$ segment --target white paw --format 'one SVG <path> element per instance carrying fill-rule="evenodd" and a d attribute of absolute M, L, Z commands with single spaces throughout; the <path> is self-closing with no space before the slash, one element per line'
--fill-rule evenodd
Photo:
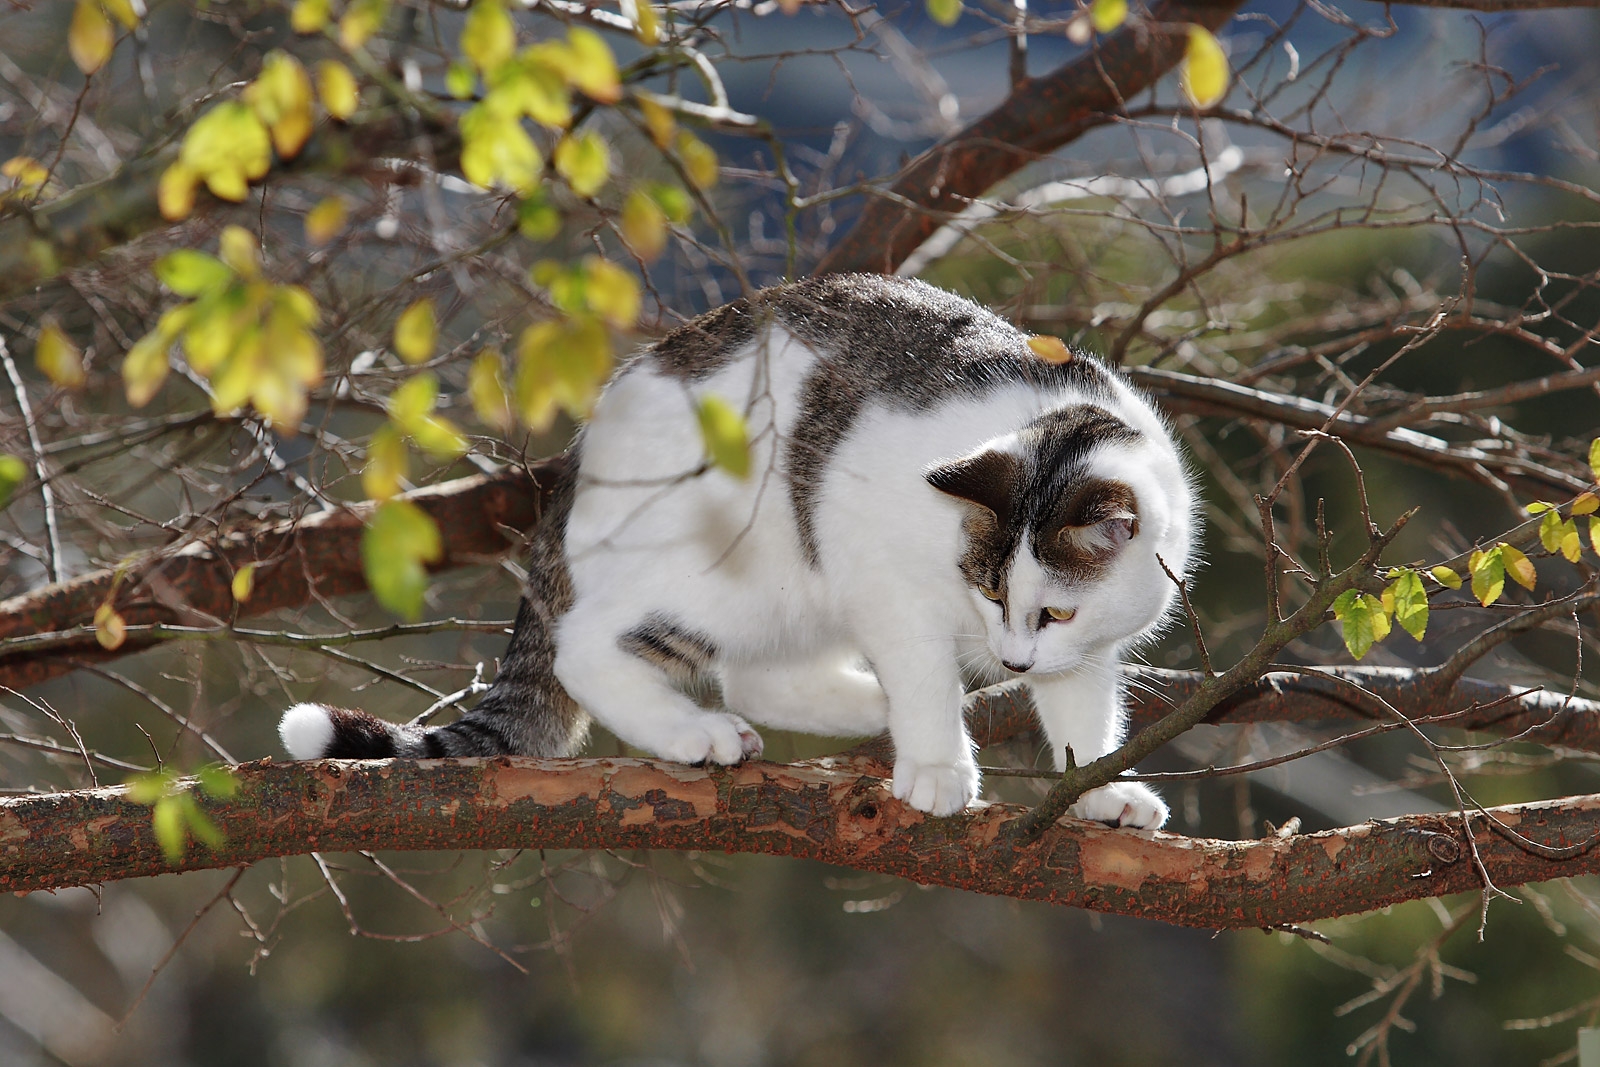
<path fill-rule="evenodd" d="M 964 809 L 977 797 L 980 777 L 976 764 L 970 760 L 956 764 L 918 764 L 903 760 L 896 760 L 892 783 L 893 795 L 915 809 L 937 816 L 948 816 Z"/>
<path fill-rule="evenodd" d="M 714 763 L 721 765 L 732 765 L 747 759 L 758 759 L 763 751 L 763 740 L 744 720 L 731 714 L 708 713 L 699 717 L 668 745 L 664 746 L 660 754 L 667 759 L 690 764 Z"/>
<path fill-rule="evenodd" d="M 1151 830 L 1160 828 L 1168 818 L 1169 809 L 1159 795 L 1142 783 L 1122 782 L 1111 784 L 1089 791 L 1069 811 L 1076 818 L 1104 823 L 1114 827 L 1129 827 Z"/>

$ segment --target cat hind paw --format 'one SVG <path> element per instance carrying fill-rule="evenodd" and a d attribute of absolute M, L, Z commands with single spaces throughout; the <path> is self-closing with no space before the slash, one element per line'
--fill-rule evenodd
<path fill-rule="evenodd" d="M 918 764 L 898 760 L 893 771 L 892 794 L 915 809 L 939 817 L 952 815 L 967 808 L 978 795 L 980 775 L 975 763 L 945 764 Z"/>
<path fill-rule="evenodd" d="M 1113 827 L 1127 827 L 1149 830 L 1159 829 L 1168 820 L 1169 808 L 1155 791 L 1140 783 L 1121 782 L 1111 784 L 1089 791 L 1073 805 L 1069 812 L 1075 817 L 1084 820 L 1101 822 Z"/>

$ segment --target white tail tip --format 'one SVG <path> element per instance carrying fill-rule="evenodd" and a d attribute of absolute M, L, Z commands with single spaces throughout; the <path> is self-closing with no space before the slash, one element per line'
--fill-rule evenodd
<path fill-rule="evenodd" d="M 327 752 L 334 735 L 334 728 L 328 709 L 321 705 L 313 703 L 300 703 L 286 711 L 279 725 L 279 734 L 285 748 L 294 760 L 309 760 L 321 758 Z"/>

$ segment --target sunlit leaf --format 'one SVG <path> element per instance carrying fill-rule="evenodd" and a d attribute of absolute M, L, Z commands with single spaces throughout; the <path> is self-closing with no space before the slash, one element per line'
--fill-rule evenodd
<path fill-rule="evenodd" d="M 198 297 L 209 291 L 225 287 L 233 281 L 234 273 L 225 263 L 213 256 L 196 250 L 179 249 L 165 255 L 156 261 L 154 270 L 159 280 L 177 295 L 192 298 Z"/>
<path fill-rule="evenodd" d="M 676 121 L 671 111 L 652 97 L 641 94 L 637 98 L 637 106 L 653 141 L 659 147 L 665 150 L 672 142 L 673 136 L 676 131 Z"/>
<path fill-rule="evenodd" d="M 1446 566 L 1440 565 L 1431 568 L 1429 573 L 1442 585 L 1453 590 L 1459 590 L 1462 585 L 1462 579 L 1454 570 Z"/>
<path fill-rule="evenodd" d="M 631 248 L 646 262 L 653 262 L 665 251 L 668 235 L 666 214 L 649 194 L 641 190 L 635 190 L 629 194 L 623 205 L 621 224 L 622 233 Z"/>
<path fill-rule="evenodd" d="M 484 188 L 503 186 L 524 194 L 531 193 L 540 184 L 543 161 L 541 153 L 516 116 L 503 115 L 485 103 L 471 108 L 461 119 L 459 125 L 463 141 L 461 168 L 468 180 Z"/>
<path fill-rule="evenodd" d="M 36 344 L 35 355 L 36 366 L 52 383 L 60 387 L 76 389 L 82 386 L 87 379 L 81 353 L 54 322 L 46 322 L 42 327 Z"/>
<path fill-rule="evenodd" d="M 130 30 L 137 28 L 140 21 L 141 11 L 135 7 L 133 0 L 100 0 L 101 4 L 105 11 Z"/>
<path fill-rule="evenodd" d="M 122 646 L 126 639 L 126 624 L 124 618 L 115 610 L 110 602 L 103 602 L 96 610 L 93 621 L 97 643 L 107 650 L 114 650 Z"/>
<path fill-rule="evenodd" d="M 1230 74 L 1227 58 L 1217 38 L 1203 27 L 1191 24 L 1185 53 L 1180 72 L 1180 84 L 1192 104 L 1197 108 L 1209 108 L 1221 101 L 1227 90 Z"/>
<path fill-rule="evenodd" d="M 446 89 L 455 99 L 466 99 L 472 96 L 476 87 L 476 76 L 472 67 L 464 63 L 452 62 L 447 69 L 445 80 Z"/>
<path fill-rule="evenodd" d="M 617 329 L 629 329 L 636 324 L 640 308 L 640 294 L 638 282 L 631 273 L 605 260 L 591 256 L 584 261 L 586 275 L 585 296 L 589 307 L 604 320 Z"/>
<path fill-rule="evenodd" d="M 1528 557 L 1514 546 L 1501 542 L 1498 546 L 1505 571 L 1515 581 L 1526 589 L 1532 590 L 1536 587 L 1537 575 L 1534 565 Z"/>
<path fill-rule="evenodd" d="M 272 148 L 269 132 L 251 107 L 241 101 L 228 101 L 213 107 L 192 125 L 185 138 L 180 154 L 180 162 L 190 171 L 202 179 L 213 194 L 222 199 L 235 202 L 242 201 L 248 193 L 248 181 L 263 177 L 270 166 Z"/>
<path fill-rule="evenodd" d="M 1429 617 L 1429 606 L 1427 594 L 1420 576 L 1414 571 L 1406 570 L 1391 583 L 1385 591 L 1392 594 L 1394 620 L 1416 640 L 1420 641 L 1425 633 Z"/>
<path fill-rule="evenodd" d="M 686 131 L 680 131 L 677 140 L 677 149 L 685 170 L 691 181 L 700 189 L 708 189 L 715 185 L 719 176 L 719 166 L 716 154 L 709 146 Z"/>
<path fill-rule="evenodd" d="M 1074 357 L 1070 348 L 1058 337 L 1051 335 L 1033 335 L 1026 340 L 1027 347 L 1038 357 L 1048 363 L 1055 364 L 1063 364 L 1071 361 Z"/>
<path fill-rule="evenodd" d="M 353 0 L 340 20 L 339 27 L 339 43 L 345 50 L 350 51 L 360 47 L 381 27 L 387 16 L 389 0 Z"/>
<path fill-rule="evenodd" d="M 1556 505 L 1543 501 L 1535 501 L 1528 504 L 1524 507 L 1525 512 L 1531 516 L 1551 511 L 1556 509 Z"/>
<path fill-rule="evenodd" d="M 182 860 L 187 842 L 187 834 L 183 809 L 176 796 L 168 795 L 156 800 L 152 807 L 152 831 L 168 862 L 175 863 Z"/>
<path fill-rule="evenodd" d="M 409 434 L 418 422 L 432 413 L 436 405 L 438 394 L 438 380 L 434 374 L 424 371 L 405 381 L 392 392 L 385 405 L 389 417 L 402 432 Z"/>
<path fill-rule="evenodd" d="M 614 103 L 621 98 L 620 77 L 613 53 L 597 32 L 580 26 L 574 26 L 568 29 L 568 43 L 573 59 L 567 73 L 574 86 L 599 103 L 608 104 Z"/>
<path fill-rule="evenodd" d="M 260 276 L 261 266 L 260 241 L 255 235 L 243 227 L 235 225 L 224 226 L 219 238 L 219 252 L 222 262 L 248 281 Z"/>
<path fill-rule="evenodd" d="M 290 21 L 291 29 L 298 34 L 316 33 L 325 28 L 330 16 L 330 0 L 297 0 L 291 12 Z"/>
<path fill-rule="evenodd" d="M 547 429 L 558 407 L 577 418 L 587 417 L 611 369 L 612 353 L 606 330 L 598 320 L 583 314 L 564 322 L 541 322 L 527 328 L 519 338 L 517 371 L 513 391 L 517 409 L 524 422 L 533 430 Z"/>
<path fill-rule="evenodd" d="M 438 561 L 442 555 L 442 542 L 438 528 L 428 515 L 409 501 L 392 498 L 379 507 L 363 534 L 362 545 L 363 564 L 368 583 L 380 604 L 405 618 L 414 619 L 420 615 L 427 586 L 426 563 Z"/>
<path fill-rule="evenodd" d="M 927 0 L 927 11 L 930 17 L 941 26 L 953 26 L 960 17 L 964 9 L 962 0 Z"/>
<path fill-rule="evenodd" d="M 310 135 L 313 122 L 313 92 L 310 78 L 298 59 L 281 50 L 274 50 L 265 57 L 260 75 L 244 90 L 243 98 L 254 110 L 257 116 L 269 129 L 275 150 L 285 159 L 296 156 Z"/>
<path fill-rule="evenodd" d="M 486 425 L 503 434 L 508 433 L 514 425 L 511 404 L 502 369 L 502 357 L 498 351 L 488 350 L 478 354 L 471 366 L 468 378 L 468 396 L 479 419 Z"/>
<path fill-rule="evenodd" d="M 1486 551 L 1474 551 L 1470 558 L 1469 568 L 1472 593 L 1486 607 L 1498 600 L 1503 593 L 1505 577 L 1505 568 L 1499 546 Z"/>
<path fill-rule="evenodd" d="M 1570 511 L 1573 516 L 1581 516 L 1596 513 L 1600 508 L 1600 498 L 1591 492 L 1584 492 L 1575 498 L 1571 505 Z"/>
<path fill-rule="evenodd" d="M 0 164 L 0 176 L 11 180 L 16 190 L 30 195 L 38 193 L 46 184 L 49 179 L 49 171 L 36 160 L 28 156 L 15 156 Z"/>
<path fill-rule="evenodd" d="M 15 490 L 27 477 L 27 467 L 21 458 L 11 454 L 0 454 L 0 509 L 8 504 Z"/>
<path fill-rule="evenodd" d="M 560 231 L 562 220 L 559 210 L 544 197 L 542 190 L 535 189 L 518 204 L 518 229 L 521 234 L 531 240 L 544 241 L 553 237 Z"/>
<path fill-rule="evenodd" d="M 1596 481 L 1600 481 L 1600 437 L 1592 441 L 1588 453 L 1588 462 L 1593 476 Z"/>
<path fill-rule="evenodd" d="M 676 184 L 654 183 L 646 188 L 650 195 L 662 209 L 669 220 L 680 225 L 688 223 L 693 215 L 693 202 L 686 190 Z"/>
<path fill-rule="evenodd" d="M 144 335 L 130 348 L 123 361 L 122 370 L 126 395 L 130 405 L 136 408 L 144 406 L 158 393 L 170 370 L 168 354 L 171 339 L 158 330 Z"/>
<path fill-rule="evenodd" d="M 326 245 L 344 229 L 347 218 L 347 208 L 344 200 L 337 196 L 331 196 L 319 201 L 304 217 L 304 228 L 307 242 L 315 246 Z"/>
<path fill-rule="evenodd" d="M 254 577 L 256 564 L 252 563 L 238 569 L 233 575 L 230 587 L 233 598 L 236 602 L 243 603 L 249 600 L 254 588 Z"/>
<path fill-rule="evenodd" d="M 169 773 L 161 771 L 153 771 L 136 774 L 130 777 L 124 782 L 129 800 L 142 805 L 152 805 L 172 791 L 173 779 Z"/>
<path fill-rule="evenodd" d="M 1544 516 L 1540 523 L 1539 535 L 1541 543 L 1548 552 L 1554 553 L 1559 551 L 1562 521 L 1561 515 L 1556 510 L 1544 511 Z"/>
<path fill-rule="evenodd" d="M 1090 9 L 1090 20 L 1093 27 L 1098 33 L 1108 33 L 1118 28 L 1126 21 L 1128 14 L 1127 0 L 1093 0 Z"/>
<path fill-rule="evenodd" d="M 1374 644 L 1390 633 L 1391 623 L 1378 598 L 1357 590 L 1347 590 L 1336 599 L 1331 609 L 1341 624 L 1343 640 L 1353 658 L 1360 661 Z"/>
<path fill-rule="evenodd" d="M 490 72 L 509 60 L 515 51 L 516 39 L 515 25 L 499 0 L 475 0 L 464 22 L 460 40 L 460 51 L 482 71 Z"/>
<path fill-rule="evenodd" d="M 406 363 L 414 364 L 424 362 L 433 355 L 437 340 L 437 327 L 432 300 L 424 296 L 415 301 L 401 313 L 394 326 L 394 349 Z"/>
<path fill-rule="evenodd" d="M 101 68 L 111 55 L 115 44 L 115 28 L 98 0 L 78 0 L 68 31 L 68 49 L 73 61 L 84 74 L 92 74 Z"/>
<path fill-rule="evenodd" d="M 604 186 L 609 177 L 610 165 L 610 153 L 603 139 L 593 131 L 586 130 L 563 138 L 556 147 L 554 154 L 555 167 L 579 196 L 591 197 Z"/>
<path fill-rule="evenodd" d="M 724 400 L 714 395 L 703 396 L 697 407 L 697 415 L 702 438 L 708 456 L 713 464 L 740 478 L 748 477 L 750 462 L 748 435 L 744 417 Z"/>
<path fill-rule="evenodd" d="M 659 21 L 653 6 L 645 0 L 635 0 L 633 15 L 636 36 L 641 43 L 647 47 L 656 45 L 659 35 Z"/>
<path fill-rule="evenodd" d="M 354 115 L 359 105 L 359 88 L 354 76 L 345 65 L 335 60 L 325 60 L 317 66 L 317 92 L 323 106 L 330 116 L 341 121 L 346 121 Z"/>
<path fill-rule="evenodd" d="M 221 764 L 207 764 L 197 769 L 196 774 L 201 790 L 209 796 L 218 799 L 229 799 L 236 795 L 240 786 L 239 778 L 227 767 Z"/>
<path fill-rule="evenodd" d="M 1560 543 L 1560 554 L 1570 562 L 1577 563 L 1581 559 L 1582 551 L 1581 540 L 1574 520 L 1568 520 L 1563 524 L 1562 535 Z"/>
<path fill-rule="evenodd" d="M 367 460 L 362 472 L 363 491 L 372 499 L 385 500 L 399 493 L 409 472 L 409 455 L 404 438 L 394 426 L 387 424 L 375 432 L 368 445 Z"/>
<path fill-rule="evenodd" d="M 1588 525 L 1591 546 L 1596 553 L 1600 555 L 1600 516 L 1592 516 L 1589 521 L 1589 527 Z"/>
<path fill-rule="evenodd" d="M 193 210 L 196 188 L 200 178 L 189 168 L 176 161 L 164 170 L 158 182 L 157 201 L 162 217 L 170 221 L 178 221 L 187 217 Z"/>

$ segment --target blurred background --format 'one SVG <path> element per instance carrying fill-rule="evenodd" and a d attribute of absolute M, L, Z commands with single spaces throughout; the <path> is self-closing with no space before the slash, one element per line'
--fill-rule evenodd
<path fill-rule="evenodd" d="M 1315 925 L 1328 944 L 1284 933 L 1199 931 L 954 892 L 767 856 L 525 853 L 331 856 L 0 899 L 0 1063 L 261 1065 L 1340 1064 L 1371 1050 L 1379 1026 L 1395 1063 L 1460 1065 L 1571 1062 L 1575 1030 L 1600 1014 L 1600 885 L 1588 878 L 1521 889 L 1493 904 L 1481 939 L 1476 894 Z M 1015 206 L 1048 182 L 1063 183 L 1031 209 L 1006 209 L 925 246 L 912 267 L 1034 329 L 1143 365 L 1266 384 L 1324 401 L 1395 353 L 1411 324 L 1460 299 L 1564 346 L 1600 321 L 1593 283 L 1600 126 L 1600 15 L 1585 9 L 1504 14 L 1260 0 L 1219 33 L 1240 76 L 1226 116 L 1194 122 L 1169 78 L 1115 122 L 1026 167 L 992 195 Z M 556 233 L 482 246 L 510 209 L 456 178 L 402 184 L 310 172 L 245 202 L 158 230 L 57 281 L 0 303 L 58 480 L 66 573 L 83 573 L 169 542 L 173 517 L 274 518 L 302 513 L 310 484 L 330 501 L 361 499 L 362 444 L 383 421 L 382 391 L 406 370 L 385 348 L 393 316 L 420 290 L 437 298 L 445 347 L 466 357 L 548 310 L 520 279 L 535 261 L 618 247 L 592 206 L 565 200 Z M 726 250 L 758 286 L 810 268 L 861 209 L 854 183 L 883 174 L 996 105 L 1007 95 L 1009 5 L 976 6 L 945 28 L 918 6 L 687 5 L 733 109 L 764 121 L 762 136 L 702 130 L 723 164 L 713 206 L 644 271 L 645 312 L 619 351 L 740 293 Z M 0 158 L 56 156 L 62 187 L 93 180 L 192 121 L 199 105 L 256 73 L 265 51 L 294 43 L 283 4 L 153 2 L 141 29 L 89 84 L 66 57 L 71 4 L 10 2 L 0 14 Z M 407 719 L 432 701 L 369 670 L 263 640 L 177 642 L 0 698 L 0 728 L 133 763 L 192 767 L 215 757 L 173 718 L 187 715 L 238 761 L 280 754 L 273 727 L 287 703 L 321 698 Z M 307 286 L 328 309 L 329 382 L 312 399 L 312 431 L 275 439 L 246 419 L 208 418 L 199 382 L 176 382 L 138 414 L 123 400 L 119 356 L 164 307 L 149 264 L 170 247 L 211 247 L 227 221 L 263 234 L 269 274 Z M 1451 805 L 1434 761 L 1403 735 L 1387 735 L 1261 773 L 1167 787 L 1177 832 L 1253 839 L 1297 816 L 1308 831 Z M 1296 443 L 1281 429 L 1191 413 L 1176 424 L 1208 492 L 1206 558 L 1193 593 L 1215 659 L 1228 663 L 1251 645 L 1265 615 L 1252 495 L 1275 483 Z M 1362 453 L 1375 516 L 1423 506 L 1393 558 L 1435 559 L 1499 534 L 1520 517 L 1504 492 Z M 1445 336 L 1387 372 L 1382 387 L 1447 395 L 1561 369 L 1514 335 Z M 1484 804 L 1600 791 L 1593 760 L 1513 745 L 1458 756 L 1451 766 Z M 1594 697 L 1595 640 L 1574 620 L 1501 645 L 1473 674 Z M 503 635 L 447 629 L 358 648 L 363 660 L 448 693 L 496 662 Z M 1335 728 L 1301 725 L 1199 728 L 1149 762 L 1149 771 L 1257 759 L 1336 736 Z M 1596 393 L 1579 389 L 1505 408 L 1506 440 L 1538 455 L 1579 455 L 1600 424 Z M 1325 448 L 1294 482 L 1284 523 L 1303 545 L 1323 497 L 1338 554 L 1356 546 L 1354 486 L 1342 457 Z M 428 618 L 512 619 L 520 571 L 514 558 L 440 574 L 428 591 Z M 438 90 L 462 20 L 458 4 L 394 4 L 382 47 L 419 58 L 419 85 Z M 45 585 L 42 507 L 26 492 L 0 518 L 0 596 Z M 1133 315 L 1233 210 L 1261 221 L 1259 243 L 1144 316 Z M 564 417 L 545 430 L 500 436 L 474 424 L 471 456 L 413 476 L 417 485 L 559 451 L 574 428 Z M 0 744 L 0 788 L 20 793 L 90 785 L 83 759 Z M 1481 611 L 1437 611 L 1425 642 L 1391 638 L 1366 662 L 1435 664 L 1486 623 Z M 362 595 L 256 621 L 275 634 L 338 632 L 392 620 Z M 89 381 L 78 393 L 54 388 L 25 360 L 47 317 L 80 341 Z M 1044 5 L 1027 60 L 1035 75 L 1082 54 L 1066 33 L 1076 6 Z M 618 181 L 671 178 L 638 131 L 605 114 Z M 305 241 L 304 214 L 327 196 L 343 197 L 349 222 L 328 248 Z M 440 365 L 443 410 L 471 426 L 464 358 Z M 787 243 L 776 143 L 811 203 Z M 1296 663 L 1350 661 L 1330 626 L 1291 646 Z M 1195 667 L 1192 637 L 1176 628 L 1144 655 L 1156 667 Z M 768 759 L 819 756 L 839 743 L 768 734 Z M 1369 130 L 1371 156 L 1318 150 L 1313 134 Z M 517 12 L 524 41 L 555 33 L 571 8 Z M 981 762 L 1034 766 L 1040 746 L 1025 738 Z M 0 393 L 0 437 L 24 453 L 22 419 Z M 991 796 L 1028 801 L 1043 786 L 991 778 Z M 649 85 L 706 99 L 702 88 L 664 73 Z M 643 53 L 626 35 L 610 36 L 625 72 Z M 1472 441 L 1485 427 L 1464 423 L 1439 434 Z M 600 735 L 591 753 L 625 751 Z M 102 785 L 128 772 L 99 765 Z"/>

